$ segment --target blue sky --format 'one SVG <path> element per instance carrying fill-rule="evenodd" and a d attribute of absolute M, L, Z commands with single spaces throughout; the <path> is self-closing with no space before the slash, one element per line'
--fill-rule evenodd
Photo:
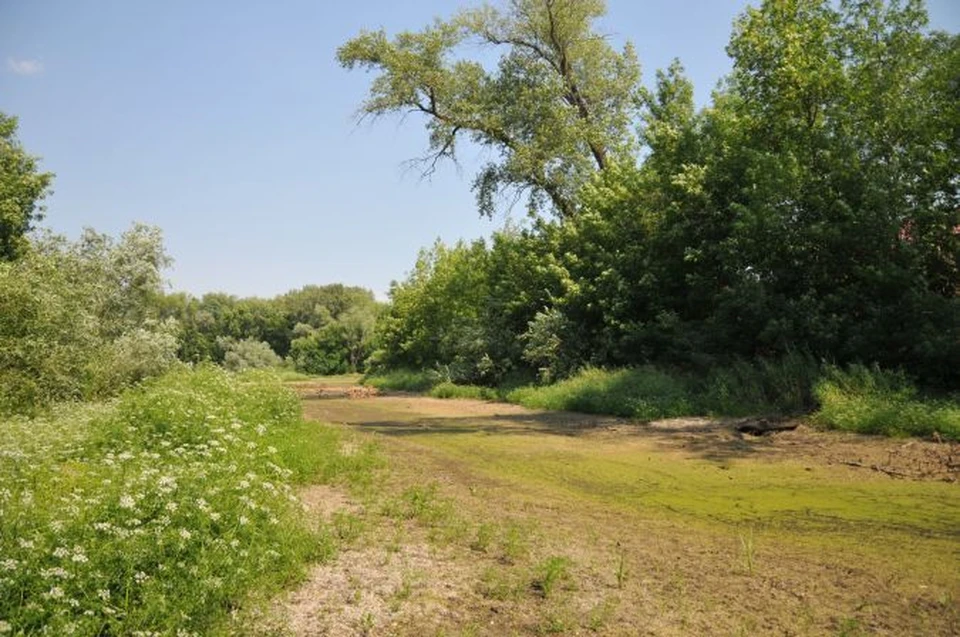
<path fill-rule="evenodd" d="M 477 151 L 464 154 L 461 172 L 448 165 L 426 182 L 402 164 L 426 148 L 422 122 L 415 118 L 357 124 L 353 116 L 372 76 L 340 69 L 334 58 L 336 47 L 363 29 L 412 30 L 453 12 L 463 3 L 444 1 L 355 0 L 351 2 L 292 0 L 269 2 L 170 0 L 159 2 L 45 0 L 0 0 L 0 110 L 20 117 L 20 138 L 29 151 L 43 157 L 43 167 L 57 174 L 45 225 L 74 238 L 84 225 L 117 235 L 136 220 L 162 227 L 175 266 L 167 273 L 173 288 L 199 294 L 210 290 L 267 297 L 305 284 L 340 282 L 372 288 L 382 299 L 392 279 L 400 279 L 412 267 L 417 250 L 439 237 L 446 241 L 484 236 L 503 224 L 510 212 L 491 221 L 478 218 L 470 186 Z M 724 50 L 733 20 L 748 4 L 741 0 L 610 0 L 602 30 L 636 45 L 647 79 L 677 56 L 686 66 L 701 105 L 730 65 Z M 960 31 L 960 4 L 952 0 L 929 1 L 932 27 L 954 32 Z M 512 216 L 523 218 L 522 206 Z"/>

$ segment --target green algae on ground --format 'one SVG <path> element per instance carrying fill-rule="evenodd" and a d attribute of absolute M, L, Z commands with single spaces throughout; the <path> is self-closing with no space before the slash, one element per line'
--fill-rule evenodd
<path fill-rule="evenodd" d="M 746 459 L 727 460 L 722 463 L 634 445 L 549 435 L 509 436 L 478 434 L 430 434 L 410 438 L 457 459 L 478 473 L 525 488 L 557 494 L 568 498 L 614 508 L 639 519 L 666 519 L 694 528 L 750 528 L 808 548 L 829 546 L 889 560 L 896 559 L 915 569 L 949 576 L 949 563 L 959 563 L 960 531 L 960 491 L 955 484 L 894 480 L 884 476 L 861 476 L 846 467 L 808 466 L 790 461 L 772 463 Z"/>

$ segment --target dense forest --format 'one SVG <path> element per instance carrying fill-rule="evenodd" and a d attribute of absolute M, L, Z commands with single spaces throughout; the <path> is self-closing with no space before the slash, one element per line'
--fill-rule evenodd
<path fill-rule="evenodd" d="M 434 246 L 422 252 L 410 276 L 392 287 L 390 309 L 378 325 L 375 363 L 389 367 L 440 368 L 455 381 L 496 384 L 516 374 L 554 381 L 586 366 L 618 367 L 654 364 L 698 372 L 743 361 L 768 360 L 796 354 L 840 365 L 860 363 L 904 370 L 927 387 L 956 388 L 960 375 L 960 178 L 960 38 L 928 30 L 921 2 L 855 2 L 767 1 L 738 18 L 727 49 L 734 66 L 706 106 L 697 110 L 680 62 L 657 72 L 654 87 L 644 87 L 631 45 L 616 51 L 593 25 L 604 9 L 603 2 L 513 2 L 505 9 L 469 9 L 416 33 L 365 32 L 339 49 L 342 64 L 375 71 L 364 115 L 420 113 L 429 132 L 428 171 L 466 140 L 490 149 L 494 160 L 477 175 L 474 185 L 481 214 L 494 214 L 497 202 L 527 193 L 530 222 L 500 231 L 489 241 Z M 494 69 L 457 55 L 476 42 L 501 54 Z"/>

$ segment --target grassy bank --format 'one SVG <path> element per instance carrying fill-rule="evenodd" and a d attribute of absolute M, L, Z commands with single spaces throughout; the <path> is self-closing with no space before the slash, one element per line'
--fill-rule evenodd
<path fill-rule="evenodd" d="M 867 434 L 926 436 L 938 435 L 947 439 L 960 440 L 960 404 L 955 400 L 926 397 L 902 374 L 861 366 L 840 369 L 824 365 L 799 354 L 773 361 L 739 362 L 698 375 L 648 366 L 630 369 L 608 370 L 588 368 L 567 379 L 548 385 L 529 385 L 513 389 L 460 385 L 441 380 L 437 373 L 401 370 L 366 378 L 365 382 L 381 389 L 421 392 L 437 398 L 464 398 L 505 401 L 537 409 L 573 411 L 648 420 L 687 416 L 733 417 L 813 414 L 813 420 L 820 426 Z"/>
<path fill-rule="evenodd" d="M 335 535 L 323 527 L 314 530 L 306 524 L 294 490 L 298 483 L 316 480 L 362 482 L 371 474 L 376 458 L 368 448 L 347 456 L 341 453 L 341 432 L 302 421 L 297 397 L 274 380 L 243 381 L 221 370 L 206 368 L 195 371 L 181 370 L 150 382 L 109 404 L 61 407 L 42 419 L 12 419 L 0 423 L 0 627 L 2 632 L 94 635 L 111 634 L 205 634 L 225 629 L 227 618 L 256 598 L 264 598 L 299 576 L 305 561 L 329 558 L 336 549 Z"/>

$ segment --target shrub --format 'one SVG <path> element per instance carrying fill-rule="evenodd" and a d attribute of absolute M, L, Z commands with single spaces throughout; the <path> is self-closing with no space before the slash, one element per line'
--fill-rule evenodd
<path fill-rule="evenodd" d="M 416 371 L 407 369 L 396 369 L 386 372 L 382 372 L 364 377 L 363 383 L 383 390 L 423 392 L 428 391 L 441 382 L 441 376 L 438 372 L 431 370 Z"/>
<path fill-rule="evenodd" d="M 224 359 L 223 364 L 226 369 L 236 372 L 252 369 L 259 369 L 278 366 L 282 362 L 280 358 L 267 343 L 250 338 L 241 340 L 237 340 L 229 338 L 218 339 L 218 344 L 224 351 Z"/>
<path fill-rule="evenodd" d="M 124 388 L 150 377 L 161 375 L 177 363 L 177 335 L 178 325 L 172 318 L 161 322 L 148 321 L 144 326 L 133 329 L 124 333 L 113 342 L 105 346 L 99 356 L 91 364 L 93 380 L 88 396 L 107 396 L 114 395 Z"/>
<path fill-rule="evenodd" d="M 495 400 L 499 398 L 498 391 L 492 388 L 474 385 L 460 385 L 446 381 L 435 386 L 428 392 L 431 397 L 446 399 L 456 398 L 461 399 L 490 400 Z"/>
<path fill-rule="evenodd" d="M 693 402 L 683 382 L 677 377 L 651 367 L 612 371 L 592 368 L 585 369 L 570 378 L 548 386 L 519 388 L 507 394 L 507 400 L 532 408 L 579 411 L 586 413 L 607 414 L 647 420 L 688 415 L 696 411 Z"/>
<path fill-rule="evenodd" d="M 712 368 L 701 383 L 695 383 L 697 399 L 704 411 L 715 415 L 742 416 L 761 414 L 793 414 L 810 412 L 815 406 L 813 388 L 821 373 L 821 366 L 812 356 L 793 352 L 778 359 L 739 360 L 730 365 Z"/>
<path fill-rule="evenodd" d="M 297 371 L 317 375 L 330 375 L 347 373 L 350 369 L 348 358 L 349 345 L 343 327 L 334 323 L 299 338 L 294 339 L 291 344 L 289 358 Z"/>
<path fill-rule="evenodd" d="M 921 397 L 916 388 L 903 373 L 884 371 L 878 368 L 855 365 L 843 370 L 830 367 L 825 376 L 816 386 L 815 392 L 821 407 L 814 417 L 817 422 L 827 427 L 868 434 L 929 436 L 935 433 L 954 440 L 960 440 L 960 403 Z"/>

